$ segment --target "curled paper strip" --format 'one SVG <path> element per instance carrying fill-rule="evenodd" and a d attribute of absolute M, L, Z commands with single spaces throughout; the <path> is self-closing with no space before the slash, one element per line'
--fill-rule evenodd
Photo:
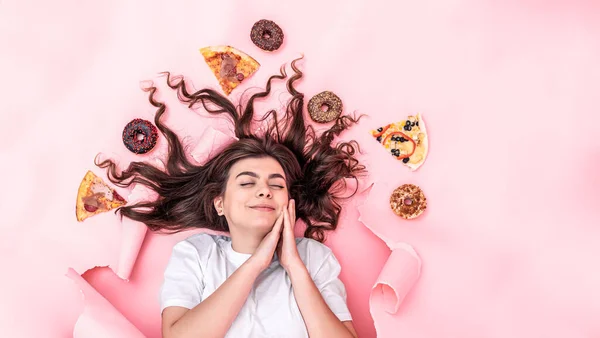
<path fill-rule="evenodd" d="M 401 303 L 415 284 L 419 278 L 421 270 L 421 259 L 412 247 L 405 243 L 398 243 L 392 247 L 392 251 L 377 280 L 371 292 L 370 301 L 371 310 L 375 307 L 384 309 L 388 313 L 393 314 L 397 312 Z"/>
<path fill-rule="evenodd" d="M 131 275 L 131 274 L 147 232 L 147 228 L 145 224 L 123 217 L 121 224 L 122 224 L 121 246 L 117 268 L 115 272 L 119 277 L 127 281 Z M 142 185 L 136 184 L 128 196 L 129 205 L 137 203 L 141 201 L 148 201 L 154 199 L 156 195 L 154 192 Z"/>
<path fill-rule="evenodd" d="M 67 273 L 66 276 L 75 282 L 83 294 L 84 300 L 84 308 L 75 325 L 73 333 L 73 338 L 146 338 L 143 334 L 115 308 L 91 286 L 74 270 L 70 268 Z"/>
<path fill-rule="evenodd" d="M 115 272 L 119 277 L 127 281 L 131 275 L 131 274 L 147 232 L 147 228 L 145 224 L 127 218 L 123 218 L 122 223 L 122 227 L 121 248 L 117 268 Z"/>

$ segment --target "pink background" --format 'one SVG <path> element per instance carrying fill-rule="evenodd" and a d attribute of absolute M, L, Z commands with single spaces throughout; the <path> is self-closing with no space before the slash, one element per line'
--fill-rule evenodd
<path fill-rule="evenodd" d="M 262 68 L 248 83 L 260 87 L 282 65 L 304 53 L 301 66 L 306 75 L 298 87 L 308 97 L 324 90 L 333 90 L 343 99 L 346 110 L 370 115 L 346 137 L 359 139 L 367 152 L 365 159 L 376 183 L 363 205 L 364 195 L 353 202 L 361 208 L 347 208 L 339 231 L 328 240 L 341 262 L 355 324 L 361 337 L 375 337 L 375 325 L 381 337 L 600 337 L 600 273 L 597 266 L 600 253 L 600 141 L 597 132 L 600 121 L 600 3 L 596 1 L 450 1 L 305 1 L 301 4 L 281 1 L 139 1 L 29 1 L 1 0 L 0 5 L 0 62 L 2 103 L 0 143 L 4 189 L 1 195 L 0 284 L 0 326 L 4 337 L 70 337 L 83 304 L 80 292 L 65 275 L 69 267 L 82 274 L 95 266 L 116 266 L 120 250 L 121 223 L 111 212 L 77 224 L 73 211 L 78 184 L 88 168 L 94 170 L 93 157 L 100 151 L 124 163 L 142 158 L 125 150 L 119 137 L 124 125 L 135 117 L 151 119 L 154 111 L 139 88 L 139 80 L 162 81 L 156 73 L 167 70 L 190 77 L 197 88 L 217 84 L 196 50 L 206 45 L 231 44 L 259 59 Z M 172 244 L 189 234 L 170 236 L 148 234 L 128 283 L 106 269 L 95 270 L 84 277 L 147 337 L 160 337 L 157 292 Z M 390 253 L 385 243 L 408 242 L 423 260 L 422 275 L 394 315 L 369 306 L 369 293 Z M 368 130 L 420 111 L 430 132 L 430 156 L 419 172 L 409 172 L 369 139 Z M 392 215 L 386 201 L 393 188 L 407 182 L 419 184 L 428 196 L 429 208 L 422 218 L 409 222 Z M 281 50 L 267 55 L 253 45 L 248 36 L 251 25 L 263 17 L 280 23 L 287 37 Z M 169 124 L 193 140 L 205 122 L 224 127 L 218 120 L 208 121 L 172 102 Z M 287 97 L 282 86 L 263 107 L 278 107 Z"/>

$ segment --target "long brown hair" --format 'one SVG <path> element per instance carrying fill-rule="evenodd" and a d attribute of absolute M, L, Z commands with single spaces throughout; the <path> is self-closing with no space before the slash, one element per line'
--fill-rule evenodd
<path fill-rule="evenodd" d="M 158 199 L 124 206 L 116 210 L 123 216 L 145 223 L 152 231 L 177 232 L 192 228 L 203 228 L 220 231 L 230 231 L 224 217 L 219 217 L 213 205 L 214 199 L 224 193 L 230 168 L 237 161 L 245 158 L 269 156 L 278 161 L 285 172 L 291 198 L 296 200 L 296 216 L 308 225 L 303 236 L 323 242 L 326 230 L 336 230 L 341 209 L 340 200 L 355 195 L 341 196 L 341 192 L 347 191 L 346 180 L 352 179 L 358 182 L 358 176 L 366 170 L 355 157 L 359 145 L 354 141 L 332 144 L 335 137 L 359 120 L 346 115 L 340 116 L 329 129 L 317 136 L 312 126 L 305 124 L 303 111 L 304 95 L 295 89 L 294 83 L 304 75 L 296 66 L 297 59 L 290 64 L 295 74 L 287 80 L 287 89 L 291 98 L 281 119 L 273 109 L 258 121 L 265 121 L 270 117 L 266 131 L 260 134 L 253 132 L 254 112 L 253 102 L 270 94 L 273 81 L 286 79 L 285 65 L 281 67 L 280 74 L 272 76 L 268 79 L 265 90 L 251 96 L 244 106 L 240 103 L 237 107 L 228 99 L 214 90 L 206 88 L 192 93 L 187 92 L 185 78 L 165 72 L 168 86 L 177 91 L 178 99 L 192 108 L 200 104 L 211 114 L 228 114 L 233 123 L 235 136 L 239 139 L 202 165 L 196 165 L 187 158 L 183 147 L 175 133 L 163 124 L 161 118 L 166 110 L 166 105 L 155 100 L 156 87 L 152 85 L 145 89 L 149 94 L 149 103 L 158 108 L 154 120 L 157 127 L 168 141 L 168 153 L 164 170 L 145 162 L 131 162 L 127 169 L 119 173 L 114 162 L 109 159 L 95 164 L 102 168 L 107 168 L 109 180 L 120 187 L 128 187 L 132 184 L 142 184 L 157 193 Z"/>

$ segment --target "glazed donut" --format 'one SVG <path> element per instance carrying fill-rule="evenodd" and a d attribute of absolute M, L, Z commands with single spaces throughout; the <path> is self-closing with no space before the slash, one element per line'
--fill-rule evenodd
<path fill-rule="evenodd" d="M 418 186 L 411 184 L 404 184 L 394 190 L 390 197 L 390 207 L 396 214 L 405 219 L 413 219 L 421 215 L 425 210 L 427 206 L 427 200 L 422 190 Z"/>
<path fill-rule="evenodd" d="M 256 22 L 253 26 L 251 30 L 250 36 L 253 43 L 258 47 L 266 51 L 274 51 L 278 49 L 283 43 L 284 35 L 282 30 L 275 22 L 268 20 L 263 19 Z"/>
<path fill-rule="evenodd" d="M 336 119 L 340 116 L 342 112 L 343 106 L 341 99 L 336 95 L 332 92 L 328 91 L 324 91 L 314 96 L 309 100 L 308 107 L 308 111 L 311 117 L 315 122 L 322 123 L 327 123 L 332 121 Z"/>
<path fill-rule="evenodd" d="M 149 121 L 137 118 L 129 122 L 125 127 L 122 134 L 122 139 L 124 144 L 127 149 L 136 154 L 143 154 L 149 152 L 156 144 L 158 136 L 157 128 Z"/>

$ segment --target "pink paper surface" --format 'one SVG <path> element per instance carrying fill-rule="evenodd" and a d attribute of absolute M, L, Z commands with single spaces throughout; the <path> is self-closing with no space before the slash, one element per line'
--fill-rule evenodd
<path fill-rule="evenodd" d="M 84 299 L 85 306 L 82 314 L 75 325 L 73 334 L 73 338 L 91 338 L 95 337 L 100 338 L 108 337 L 121 338 L 144 338 L 144 335 L 134 326 L 105 299 L 78 274 L 72 269 L 68 270 L 67 277 L 74 281 L 77 286 L 81 291 Z"/>
<path fill-rule="evenodd" d="M 280 1 L 193 1 L 102 2 L 1 0 L 0 4 L 0 70 L 3 74 L 0 152 L 2 176 L 0 258 L 4 273 L 0 283 L 0 326 L 7 337 L 69 337 L 82 311 L 81 293 L 64 274 L 70 266 L 79 274 L 97 266 L 111 267 L 90 272 L 86 277 L 93 288 L 146 337 L 160 337 L 160 318 L 157 294 L 172 245 L 190 233 L 168 236 L 149 233 L 141 241 L 141 228 L 122 223 L 111 212 L 77 223 L 74 214 L 75 192 L 86 169 L 103 174 L 92 162 L 98 151 L 125 165 L 134 160 L 156 161 L 166 149 L 163 137 L 151 154 L 134 155 L 122 147 L 121 130 L 133 118 L 153 119 L 154 111 L 139 83 L 149 79 L 161 87 L 160 98 L 169 104 L 166 120 L 194 150 L 208 126 L 225 135 L 232 135 L 226 122 L 180 106 L 157 73 L 167 70 L 190 77 L 195 88 L 218 85 L 197 49 L 212 44 L 230 44 L 258 59 L 262 68 L 230 97 L 235 100 L 248 88 L 263 88 L 267 78 L 294 58 L 304 55 L 301 67 L 306 76 L 297 84 L 307 99 L 324 90 L 332 90 L 342 98 L 346 112 L 369 115 L 343 137 L 360 141 L 374 186 L 348 204 L 337 232 L 327 239 L 342 264 L 342 279 L 348 287 L 348 302 L 360 337 L 383 337 L 551 337 L 600 337 L 600 274 L 596 266 L 600 251 L 600 157 L 598 85 L 600 78 L 600 5 L 597 1 L 494 1 L 489 0 L 411 1 L 308 1 L 292 4 Z M 426 118 L 431 147 L 427 161 L 416 173 L 405 169 L 372 140 L 367 131 L 418 111 Z M 397 243 L 406 243 L 415 249 L 422 263 L 421 272 L 392 313 L 379 306 L 369 307 L 373 288 L 384 278 L 402 286 L 408 281 L 393 273 Z M 390 212 L 388 198 L 393 189 L 404 182 L 422 186 L 430 206 L 420 218 L 406 222 Z M 263 17 L 280 23 L 287 37 L 282 49 L 274 53 L 264 53 L 249 40 L 250 26 Z M 278 86 L 270 99 L 257 103 L 259 110 L 283 107 L 287 98 L 284 87 Z"/>

